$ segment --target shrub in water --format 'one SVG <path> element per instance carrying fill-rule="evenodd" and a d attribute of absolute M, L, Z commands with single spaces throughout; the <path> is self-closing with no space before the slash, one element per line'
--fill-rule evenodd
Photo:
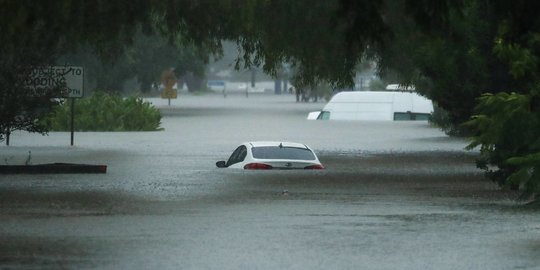
<path fill-rule="evenodd" d="M 161 113 L 148 102 L 143 101 L 141 98 L 133 97 L 124 98 L 114 95 L 99 92 L 95 92 L 91 97 L 76 100 L 75 109 L 75 131 L 153 131 L 160 130 Z M 46 124 L 50 127 L 51 131 L 66 131 L 70 130 L 70 102 L 64 102 L 64 104 L 58 107 L 50 118 L 45 120 Z"/>

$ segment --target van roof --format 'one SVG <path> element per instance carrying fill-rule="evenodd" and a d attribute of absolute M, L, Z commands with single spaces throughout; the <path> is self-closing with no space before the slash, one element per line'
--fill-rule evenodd
<path fill-rule="evenodd" d="M 392 102 L 395 98 L 399 98 L 415 96 L 421 96 L 416 93 L 410 92 L 405 92 L 383 91 L 343 91 L 333 96 L 330 102 L 356 102 L 354 103 L 363 102 Z"/>
<path fill-rule="evenodd" d="M 379 91 L 346 91 L 335 94 L 322 110 L 331 112 L 336 119 L 343 117 L 356 119 L 360 115 L 369 114 L 370 119 L 379 117 L 372 114 L 385 115 L 382 120 L 393 118 L 393 113 L 398 112 L 402 112 L 429 113 L 433 112 L 433 106 L 432 101 L 414 92 Z M 336 116 L 336 113 L 346 113 L 348 116 Z"/>

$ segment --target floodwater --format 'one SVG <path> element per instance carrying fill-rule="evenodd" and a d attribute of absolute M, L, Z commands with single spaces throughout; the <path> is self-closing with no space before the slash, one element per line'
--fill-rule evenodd
<path fill-rule="evenodd" d="M 51 133 L 47 136 L 22 133 L 13 134 L 10 147 L 0 146 L 0 163 L 22 164 L 31 150 L 31 163 L 74 162 L 108 165 L 108 174 L 102 175 L 0 175 L 0 269 L 7 269 L 515 269 L 540 269 L 540 213 L 535 209 L 514 200 L 517 194 L 501 190 L 482 176 L 474 166 L 475 153 L 463 150 L 467 142 L 461 139 L 449 138 L 425 122 L 337 122 L 304 120 L 308 112 L 321 109 L 325 103 L 296 104 L 290 95 L 277 96 L 260 94 L 251 96 L 233 95 L 181 96 L 168 107 L 166 100 L 150 99 L 162 111 L 164 131 L 155 132 L 75 133 L 75 147 L 69 147 L 69 133 Z M 319 171 L 250 171 L 217 169 L 214 162 L 224 159 L 243 141 L 278 140 L 303 142 L 314 148 L 327 169 Z"/>

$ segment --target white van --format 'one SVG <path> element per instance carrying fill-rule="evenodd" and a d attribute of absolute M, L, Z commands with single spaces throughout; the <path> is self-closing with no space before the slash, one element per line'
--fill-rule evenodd
<path fill-rule="evenodd" d="M 412 92 L 380 91 L 348 91 L 336 94 L 321 111 L 313 112 L 309 113 L 308 120 L 376 120 L 382 121 L 419 120 L 427 120 L 433 111 L 433 106 L 431 100 Z"/>

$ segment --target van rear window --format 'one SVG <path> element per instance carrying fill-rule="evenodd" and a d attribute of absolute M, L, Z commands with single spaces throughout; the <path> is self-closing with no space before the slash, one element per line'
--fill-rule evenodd
<path fill-rule="evenodd" d="M 304 148 L 287 147 L 269 146 L 265 146 L 263 147 L 254 147 L 250 150 L 252 150 L 253 157 L 257 159 L 283 159 L 304 160 L 316 160 L 315 156 L 311 150 Z"/>

